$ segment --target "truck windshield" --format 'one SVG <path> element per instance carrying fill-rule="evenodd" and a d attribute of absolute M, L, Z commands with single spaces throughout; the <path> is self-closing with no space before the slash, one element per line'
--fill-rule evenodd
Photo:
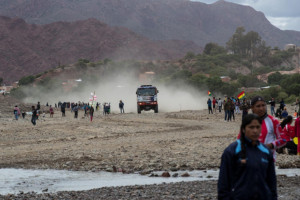
<path fill-rule="evenodd" d="M 138 89 L 137 91 L 137 95 L 146 96 L 152 96 L 156 94 L 156 89 L 154 88 L 144 88 L 142 89 Z"/>

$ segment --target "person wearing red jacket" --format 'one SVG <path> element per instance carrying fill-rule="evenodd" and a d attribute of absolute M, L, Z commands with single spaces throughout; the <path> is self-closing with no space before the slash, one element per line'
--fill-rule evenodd
<path fill-rule="evenodd" d="M 295 134 L 297 138 L 298 136 L 298 142 L 297 151 L 297 155 L 299 155 L 300 157 L 300 116 L 296 119 L 295 124 Z"/>
<path fill-rule="evenodd" d="M 295 134 L 294 126 L 291 125 L 293 121 L 293 117 L 289 115 L 287 118 L 282 121 L 280 125 L 283 131 L 284 135 L 284 137 L 287 141 L 286 145 L 284 146 L 282 150 L 285 149 L 286 149 L 288 154 L 296 155 L 297 153 L 297 146 L 294 142 L 293 139 L 296 135 Z M 280 153 L 280 150 L 279 151 Z"/>
<path fill-rule="evenodd" d="M 265 100 L 260 96 L 256 96 L 251 99 L 251 109 L 253 113 L 258 115 L 262 120 L 261 135 L 260 133 L 259 141 L 267 146 L 273 153 L 274 160 L 276 160 L 276 152 L 275 150 L 285 145 L 287 141 L 281 128 L 280 125 L 279 121 L 272 116 L 267 114 L 267 108 Z M 239 139 L 240 138 L 240 134 L 239 133 L 238 138 Z"/>
<path fill-rule="evenodd" d="M 293 117 L 289 115 L 290 116 L 286 116 L 288 117 L 282 121 L 280 125 L 282 129 L 285 136 L 285 139 L 288 141 L 286 142 L 291 141 L 292 141 L 295 136 L 296 136 L 295 133 L 294 126 L 291 125 L 293 121 Z"/>

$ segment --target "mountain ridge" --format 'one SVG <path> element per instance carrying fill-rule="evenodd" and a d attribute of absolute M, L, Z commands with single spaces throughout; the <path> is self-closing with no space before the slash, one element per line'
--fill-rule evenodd
<path fill-rule="evenodd" d="M 23 19 L 17 18 L 0 17 L 0 77 L 4 77 L 4 82 L 9 83 L 15 81 L 24 76 L 29 75 L 36 74 L 60 65 L 74 63 L 81 58 L 89 59 L 91 61 L 97 61 L 106 58 L 120 60 L 132 59 L 143 60 L 167 60 L 181 58 L 189 51 L 201 53 L 202 48 L 190 41 L 154 41 L 129 30 L 130 29 L 119 27 L 112 27 L 95 19 L 90 19 L 73 22 L 56 22 L 44 25 L 27 24 Z"/>
<path fill-rule="evenodd" d="M 258 32 L 268 45 L 283 48 L 285 44 L 292 43 L 300 46 L 300 32 L 296 31 L 284 31 L 274 26 L 268 21 L 263 13 L 255 10 L 251 7 L 224 1 L 218 1 L 212 4 L 207 4 L 200 2 L 194 2 L 186 0 L 179 0 L 175 1 L 167 0 L 154 0 L 150 1 L 144 0 L 88 0 L 84 1 L 68 0 L 28 0 L 24 2 L 15 0 L 3 0 L 0 4 L 0 14 L 13 17 L 16 16 L 23 18 L 29 23 L 45 24 L 57 21 L 73 21 L 82 20 L 93 17 L 106 23 L 112 26 L 117 26 L 126 27 L 135 32 L 154 40 L 170 40 L 174 39 L 181 40 L 191 40 L 201 46 L 203 46 L 209 42 L 215 42 L 221 45 L 225 44 L 238 26 L 244 26 L 246 31 L 253 31 Z"/>

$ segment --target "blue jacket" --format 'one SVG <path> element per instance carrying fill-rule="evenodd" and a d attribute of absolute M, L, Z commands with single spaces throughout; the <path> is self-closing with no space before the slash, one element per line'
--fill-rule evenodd
<path fill-rule="evenodd" d="M 261 200 L 273 200 L 277 199 L 276 178 L 273 156 L 272 152 L 265 146 L 259 141 L 257 145 L 253 146 L 250 141 L 246 139 L 245 145 L 246 153 L 246 164 L 242 164 L 240 156 L 241 152 L 241 141 L 239 140 L 229 145 L 225 150 L 222 156 L 219 178 L 218 185 L 218 199 L 231 200 L 243 199 L 244 200 L 250 200 L 254 199 Z"/>
<path fill-rule="evenodd" d="M 210 107 L 212 106 L 212 101 L 210 99 L 207 101 L 208 107 Z"/>

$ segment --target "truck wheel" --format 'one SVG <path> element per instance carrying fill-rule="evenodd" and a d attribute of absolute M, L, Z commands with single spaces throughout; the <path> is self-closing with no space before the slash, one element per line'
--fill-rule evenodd
<path fill-rule="evenodd" d="M 158 106 L 157 104 L 154 110 L 155 113 L 158 113 Z"/>
<path fill-rule="evenodd" d="M 140 106 L 137 106 L 137 113 L 140 114 L 141 114 L 141 110 Z"/>

